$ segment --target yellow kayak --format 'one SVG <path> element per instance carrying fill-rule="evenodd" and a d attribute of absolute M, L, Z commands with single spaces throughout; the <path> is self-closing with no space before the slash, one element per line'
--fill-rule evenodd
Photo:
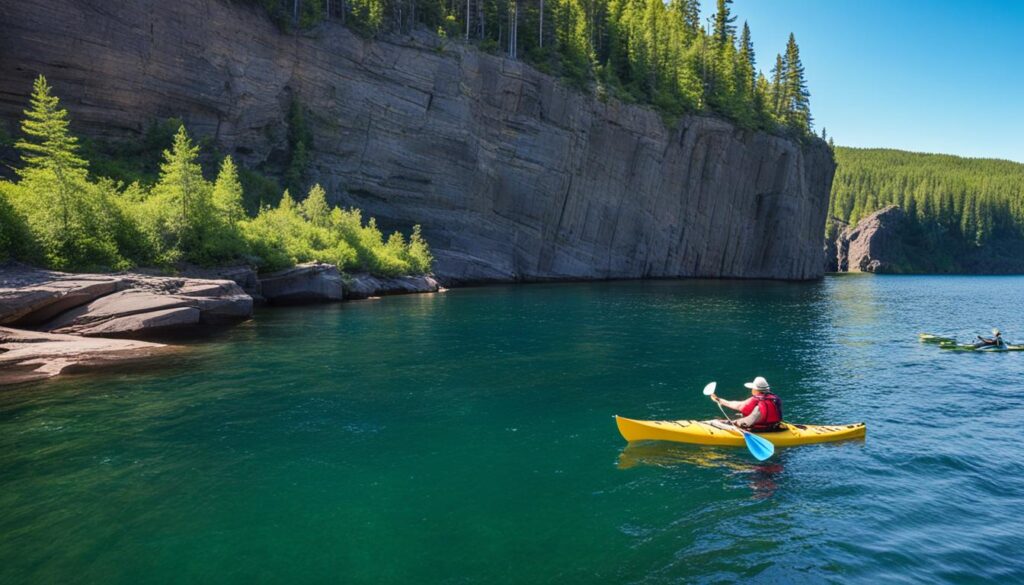
<path fill-rule="evenodd" d="M 629 442 L 640 441 L 667 441 L 705 445 L 743 447 L 745 443 L 742 433 L 720 421 L 704 421 L 688 420 L 666 421 L 646 421 L 629 419 L 615 415 L 615 419 L 621 435 Z M 866 434 L 866 423 L 860 423 L 841 425 L 805 425 L 782 422 L 783 430 L 774 432 L 756 433 L 778 447 L 790 446 L 864 438 Z"/>

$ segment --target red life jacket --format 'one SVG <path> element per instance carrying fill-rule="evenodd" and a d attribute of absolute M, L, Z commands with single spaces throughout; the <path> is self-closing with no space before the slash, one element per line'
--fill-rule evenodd
<path fill-rule="evenodd" d="M 755 407 L 759 409 L 760 413 L 760 420 L 750 428 L 754 431 L 768 431 L 776 429 L 778 425 L 782 420 L 783 415 L 781 399 L 777 395 L 769 393 L 763 393 L 753 397 L 741 411 L 743 417 L 749 416 L 753 411 Z"/>

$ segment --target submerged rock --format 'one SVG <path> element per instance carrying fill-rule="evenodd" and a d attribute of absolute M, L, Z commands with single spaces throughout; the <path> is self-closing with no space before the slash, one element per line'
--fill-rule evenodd
<path fill-rule="evenodd" d="M 170 348 L 162 344 L 134 340 L 89 338 L 72 335 L 55 334 L 0 327 L 0 384 L 22 382 L 51 377 L 62 373 L 129 362 L 153 357 Z"/>
<path fill-rule="evenodd" d="M 261 276 L 260 283 L 263 296 L 269 304 L 297 304 L 323 302 L 335 302 L 343 300 L 344 294 L 342 278 L 336 266 L 330 264 L 313 262 L 299 265 L 291 268 Z"/>

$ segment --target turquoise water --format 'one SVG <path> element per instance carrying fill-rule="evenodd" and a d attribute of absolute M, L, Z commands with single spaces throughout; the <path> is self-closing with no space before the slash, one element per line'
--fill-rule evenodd
<path fill-rule="evenodd" d="M 1024 581 L 1024 426 L 1024 353 L 984 354 L 947 352 L 916 342 L 917 331 L 969 335 L 1000 325 L 1010 341 L 1024 338 L 1024 277 L 841 277 L 810 284 L 714 281 L 669 281 L 491 287 L 337 305 L 263 311 L 252 321 L 147 368 L 5 388 L 0 394 L 0 583 L 642 583 L 943 582 Z M 868 422 L 866 441 L 783 449 L 762 465 L 742 450 L 656 444 L 625 446 L 610 415 L 644 418 L 710 418 L 718 412 L 700 392 L 706 382 L 717 379 L 721 396 L 738 399 L 754 375 L 765 375 L 783 396 L 788 420 L 821 423 Z"/>

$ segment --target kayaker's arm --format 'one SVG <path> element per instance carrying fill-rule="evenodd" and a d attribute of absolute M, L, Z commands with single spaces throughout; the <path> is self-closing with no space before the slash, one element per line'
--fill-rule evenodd
<path fill-rule="evenodd" d="M 740 401 L 733 401 L 725 400 L 713 395 L 713 398 L 717 398 L 717 402 L 723 406 L 731 409 L 737 411 L 741 411 L 752 398 L 746 400 Z"/>
<path fill-rule="evenodd" d="M 748 428 L 753 426 L 760 420 L 761 416 L 760 410 L 759 408 L 755 408 L 750 415 L 734 420 L 734 424 L 741 427 Z"/>

